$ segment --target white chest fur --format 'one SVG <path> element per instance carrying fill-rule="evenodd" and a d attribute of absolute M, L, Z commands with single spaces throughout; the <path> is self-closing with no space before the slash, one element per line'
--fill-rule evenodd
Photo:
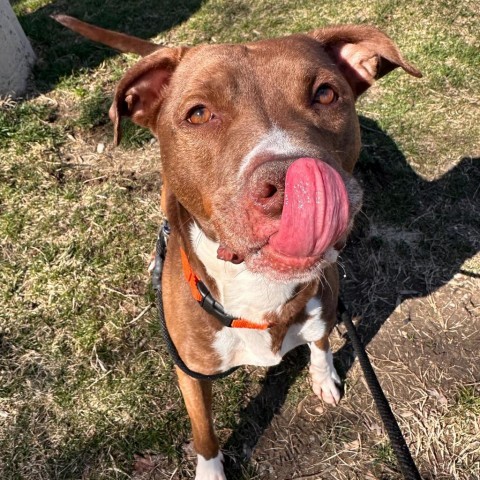
<path fill-rule="evenodd" d="M 262 323 L 265 313 L 274 312 L 288 301 L 292 296 L 297 283 L 293 282 L 288 283 L 271 281 L 260 275 L 248 271 L 243 263 L 238 265 L 218 259 L 217 254 L 218 244 L 207 237 L 195 222 L 191 228 L 191 240 L 195 252 L 205 267 L 209 275 L 215 279 L 219 293 L 219 300 L 226 312 L 238 318 L 245 318 L 252 322 Z"/>
<path fill-rule="evenodd" d="M 287 352 L 300 345 L 313 342 L 323 337 L 326 332 L 326 326 L 321 317 L 322 311 L 320 301 L 316 298 L 311 298 L 306 307 L 308 318 L 304 323 L 294 324 L 289 329 L 278 352 L 273 352 L 271 346 L 271 335 L 269 330 L 260 330 L 229 328 L 222 328 L 216 335 L 214 346 L 222 361 L 222 371 L 240 365 L 272 366 L 278 364 Z"/>
<path fill-rule="evenodd" d="M 238 318 L 245 318 L 252 322 L 262 323 L 262 319 L 266 313 L 278 311 L 291 297 L 297 285 L 295 282 L 289 283 L 272 282 L 260 275 L 247 271 L 244 264 L 236 265 L 216 258 L 218 244 L 208 239 L 197 225 L 193 224 L 191 228 L 191 239 L 195 252 L 204 265 L 209 275 L 216 280 L 219 293 L 219 300 L 223 305 L 226 312 Z M 280 351 L 273 353 L 272 348 L 270 331 L 241 328 L 223 328 L 216 335 L 214 346 L 222 360 L 222 369 L 226 369 L 239 365 L 269 366 L 278 364 L 286 353 L 297 346 L 318 340 L 326 334 L 325 323 L 322 319 L 322 307 L 319 299 L 314 297 L 306 305 L 307 320 L 303 323 L 292 325 L 285 336 Z"/>

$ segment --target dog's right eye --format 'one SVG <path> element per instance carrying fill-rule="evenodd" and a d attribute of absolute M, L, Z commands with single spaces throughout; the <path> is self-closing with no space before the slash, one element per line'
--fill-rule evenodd
<path fill-rule="evenodd" d="M 189 123 L 196 124 L 202 124 L 207 123 L 211 119 L 213 115 L 207 107 L 203 106 L 197 106 L 193 108 L 188 112 L 187 120 Z"/>
<path fill-rule="evenodd" d="M 330 85 L 326 84 L 320 85 L 315 94 L 314 103 L 326 106 L 331 104 L 335 102 L 338 98 L 337 94 Z"/>

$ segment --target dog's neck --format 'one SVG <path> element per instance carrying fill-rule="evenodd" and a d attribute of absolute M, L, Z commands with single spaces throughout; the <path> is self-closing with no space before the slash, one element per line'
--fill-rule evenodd
<path fill-rule="evenodd" d="M 244 318 L 256 323 L 263 323 L 266 316 L 273 314 L 280 314 L 282 307 L 297 293 L 298 281 L 287 282 L 276 282 L 266 278 L 262 274 L 253 273 L 247 270 L 244 263 L 236 264 L 217 259 L 217 251 L 219 244 L 211 240 L 207 236 L 196 223 L 192 222 L 190 226 L 190 239 L 192 250 L 203 264 L 208 275 L 215 281 L 218 294 L 218 299 L 222 304 L 226 312 L 238 318 Z"/>

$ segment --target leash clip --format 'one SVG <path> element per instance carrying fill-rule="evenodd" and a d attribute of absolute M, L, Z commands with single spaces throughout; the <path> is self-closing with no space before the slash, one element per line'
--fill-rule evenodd
<path fill-rule="evenodd" d="M 206 286 L 202 281 L 198 281 L 196 286 L 202 298 L 199 303 L 205 311 L 220 320 L 223 325 L 227 327 L 231 327 L 233 322 L 234 318 L 226 313 L 225 312 L 222 305 L 214 299 L 210 292 Z"/>

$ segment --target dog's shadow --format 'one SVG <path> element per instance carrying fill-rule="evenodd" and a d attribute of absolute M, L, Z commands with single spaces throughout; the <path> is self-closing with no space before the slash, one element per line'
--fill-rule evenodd
<path fill-rule="evenodd" d="M 415 172 L 391 138 L 372 120 L 361 117 L 363 149 L 355 174 L 364 188 L 364 206 L 356 221 L 356 226 L 341 259 L 342 271 L 342 297 L 349 310 L 360 316 L 359 333 L 365 344 L 371 341 L 399 302 L 409 298 L 426 296 L 445 284 L 458 272 L 473 276 L 477 275 L 461 269 L 464 262 L 480 250 L 480 159 L 464 157 L 446 173 L 436 180 L 428 181 Z M 227 455 L 227 471 L 232 479 L 241 477 L 243 471 L 248 465 L 248 459 L 260 437 L 270 424 L 276 412 L 280 410 L 293 383 L 309 362 L 308 348 L 301 348 L 293 352 L 278 366 L 268 369 L 259 394 L 241 411 L 239 423 L 223 447 Z M 347 374 L 354 360 L 351 343 L 347 340 L 334 356 L 340 372 Z"/>

